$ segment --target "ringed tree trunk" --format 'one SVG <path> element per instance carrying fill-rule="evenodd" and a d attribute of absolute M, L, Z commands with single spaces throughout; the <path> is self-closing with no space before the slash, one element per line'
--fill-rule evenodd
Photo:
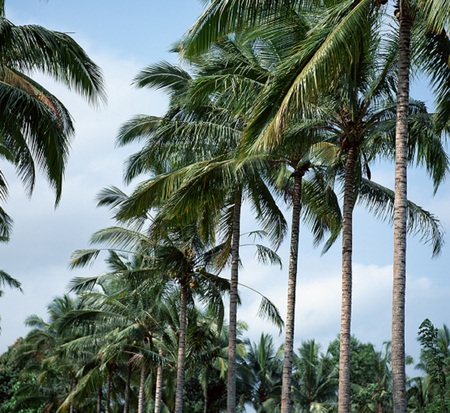
<path fill-rule="evenodd" d="M 107 386 L 106 390 L 105 407 L 105 413 L 109 413 L 111 396 L 112 384 L 113 367 L 110 366 L 108 369 Z"/>
<path fill-rule="evenodd" d="M 101 409 L 102 393 L 102 389 L 103 388 L 99 387 L 97 395 L 97 413 L 101 413 Z"/>
<path fill-rule="evenodd" d="M 342 235 L 342 279 L 340 335 L 339 377 L 338 396 L 338 413 L 350 413 L 350 351 L 351 329 L 352 297 L 352 223 L 354 204 L 354 175 L 357 151 L 355 145 L 351 145 L 348 149 L 347 154 L 347 159 L 345 164 L 343 212 Z"/>
<path fill-rule="evenodd" d="M 130 386 L 132 370 L 131 360 L 132 356 L 131 355 L 127 365 L 127 372 L 125 388 L 124 401 L 124 408 L 123 413 L 129 413 L 130 395 Z"/>
<path fill-rule="evenodd" d="M 300 229 L 301 198 L 302 186 L 302 181 L 305 171 L 298 170 L 293 173 L 294 183 L 292 198 L 293 207 L 292 218 L 289 263 L 289 267 L 287 293 L 287 309 L 285 331 L 284 356 L 282 374 L 281 413 L 291 413 L 291 396 L 292 374 L 294 339 L 295 315 L 296 286 L 297 276 L 298 256 Z"/>
<path fill-rule="evenodd" d="M 232 229 L 231 262 L 230 291 L 229 314 L 229 341 L 228 348 L 227 397 L 227 413 L 236 413 L 236 351 L 237 329 L 237 316 L 238 294 L 239 251 L 240 235 L 241 208 L 242 204 L 242 192 L 240 189 L 235 196 Z"/>
<path fill-rule="evenodd" d="M 405 305 L 406 283 L 406 251 L 407 217 L 407 152 L 408 130 L 409 80 L 410 52 L 412 17 L 410 13 L 408 1 L 404 0 L 399 0 L 399 15 L 398 80 L 397 105 L 397 113 L 395 147 L 395 189 L 394 212 L 394 240 L 392 318 L 392 364 L 393 386 L 393 413 L 407 413 L 406 389 L 405 354 Z"/>
<path fill-rule="evenodd" d="M 155 399 L 154 413 L 161 413 L 162 393 L 163 370 L 162 363 L 163 353 L 162 349 L 159 349 L 158 352 L 159 356 L 157 370 L 156 378 Z"/>
<path fill-rule="evenodd" d="M 138 403 L 138 413 L 144 413 L 145 409 L 145 383 L 147 375 L 147 367 L 145 361 L 141 367 L 140 382 L 139 388 Z"/>
<path fill-rule="evenodd" d="M 180 307 L 180 312 L 179 321 L 180 325 L 178 350 L 176 383 L 175 406 L 174 413 L 183 413 L 183 395 L 184 387 L 185 365 L 186 337 L 186 325 L 187 303 L 187 285 L 185 280 L 181 280 Z"/>

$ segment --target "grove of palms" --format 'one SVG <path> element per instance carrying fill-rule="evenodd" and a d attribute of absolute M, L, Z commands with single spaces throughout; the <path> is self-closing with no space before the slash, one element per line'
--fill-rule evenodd
<path fill-rule="evenodd" d="M 139 115 L 123 120 L 115 141 L 120 146 L 136 143 L 143 146 L 125 160 L 125 183 L 132 186 L 128 195 L 114 184 L 98 193 L 98 206 L 110 207 L 115 225 L 97 231 L 91 238 L 94 247 L 73 252 L 71 269 L 89 266 L 106 250 L 107 272 L 73 280 L 69 294 L 49 304 L 49 323 L 37 316 L 27 318 L 31 333 L 12 347 L 3 361 L 9 382 L 7 408 L 77 412 L 239 412 L 250 406 L 260 412 L 394 412 L 448 410 L 448 334 L 425 319 L 418 332 L 423 376 L 407 381 L 405 344 L 406 234 L 418 234 L 437 256 L 443 247 L 443 229 L 435 216 L 407 198 L 407 165 L 424 166 L 436 191 L 446 177 L 450 164 L 443 139 L 449 130 L 450 52 L 448 0 L 382 2 L 374 0 L 306 2 L 299 0 L 212 0 L 174 48 L 181 64 L 153 63 L 134 76 L 134 87 L 164 90 L 170 99 L 164 116 Z M 43 70 L 94 102 L 105 99 L 101 71 L 68 35 L 35 26 L 14 26 L 2 14 L 0 32 L 2 39 L 0 138 L 2 158 L 13 165 L 31 195 L 35 180 L 35 164 L 43 171 L 60 201 L 70 139 L 74 131 L 70 116 L 63 103 L 25 73 Z M 358 204 L 393 226 L 392 338 L 379 353 L 372 344 L 363 345 L 352 334 L 354 208 Z M 302 287 L 300 226 L 309 226 L 316 246 L 322 243 L 325 254 L 341 236 L 342 265 L 340 334 L 324 354 L 312 338 L 298 337 L 297 296 Z M 277 251 L 289 231 L 289 254 L 286 272 L 286 320 L 266 296 L 258 312 L 284 330 L 283 345 L 276 347 L 272 337 L 264 332 L 256 343 L 244 337 L 246 326 L 239 321 L 241 269 L 247 265 L 241 252 L 249 236 L 241 232 L 244 214 L 254 221 L 251 235 L 263 241 L 252 246 L 263 263 L 282 264 Z M 410 70 L 432 77 L 437 111 L 429 114 L 424 103 L 409 97 Z M 395 163 L 394 191 L 372 180 L 371 165 L 380 160 Z M 13 225 L 10 216 L 0 209 L 0 240 L 7 242 Z M 20 282 L 1 270 L 0 285 L 20 288 Z M 0 175 L 0 194 L 4 200 L 7 194 L 6 178 Z"/>

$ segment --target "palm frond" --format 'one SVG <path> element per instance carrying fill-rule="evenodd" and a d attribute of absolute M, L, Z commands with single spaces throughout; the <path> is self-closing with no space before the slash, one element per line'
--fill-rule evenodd
<path fill-rule="evenodd" d="M 432 256 L 435 257 L 441 253 L 444 242 L 443 231 L 442 225 L 434 215 L 409 200 L 407 203 L 407 211 L 408 221 L 407 228 L 409 232 L 420 236 L 420 240 L 426 244 L 430 244 L 432 249 Z M 365 204 L 369 211 L 372 211 L 376 217 L 389 222 L 393 222 L 394 191 L 368 180 L 362 179 L 359 195 L 359 200 Z"/>

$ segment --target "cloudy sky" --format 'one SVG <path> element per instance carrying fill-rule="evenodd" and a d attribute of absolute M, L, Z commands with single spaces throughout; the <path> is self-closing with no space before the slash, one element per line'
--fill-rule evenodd
<path fill-rule="evenodd" d="M 74 250 L 87 247 L 92 233 L 111 224 L 109 210 L 96 208 L 96 196 L 102 188 L 114 185 L 129 191 L 122 183 L 123 161 L 138 148 L 115 148 L 115 139 L 119 126 L 135 114 L 163 115 L 167 102 L 160 92 L 134 89 L 130 85 L 134 76 L 144 67 L 162 60 L 177 61 L 177 56 L 167 52 L 195 20 L 203 8 L 198 0 L 134 0 L 127 2 L 115 0 L 80 0 L 73 2 L 58 0 L 6 0 L 6 16 L 16 24 L 39 24 L 51 29 L 69 32 L 104 72 L 108 95 L 108 105 L 93 109 L 83 99 L 42 77 L 36 77 L 65 103 L 75 120 L 76 131 L 66 175 L 61 204 L 54 210 L 54 197 L 41 175 L 38 180 L 34 195 L 29 199 L 10 166 L 0 163 L 10 184 L 10 195 L 5 208 L 15 220 L 11 242 L 0 246 L 0 267 L 23 283 L 23 293 L 7 289 L 0 301 L 1 326 L 0 353 L 18 338 L 28 333 L 23 320 L 33 313 L 46 318 L 46 307 L 52 299 L 67 292 L 68 282 L 75 276 L 98 274 L 103 270 L 101 260 L 93 269 L 70 271 L 67 265 Z M 374 342 L 380 349 L 383 342 L 390 339 L 391 288 L 392 280 L 392 228 L 386 223 L 377 221 L 360 207 L 355 212 L 354 251 L 354 303 L 352 331 L 360 340 Z M 297 347 L 305 339 L 316 338 L 324 347 L 338 334 L 340 306 L 340 247 L 339 242 L 325 255 L 312 248 L 308 230 L 303 228 L 301 237 L 296 324 Z M 419 325 L 427 317 L 438 327 L 450 323 L 449 307 L 450 283 L 448 276 L 450 266 L 449 245 L 445 246 L 440 258 L 431 260 L 431 249 L 412 237 L 408 239 L 407 352 L 416 357 L 418 353 L 416 338 Z M 243 283 L 258 289 L 276 303 L 284 315 L 288 249 L 285 244 L 279 252 L 285 263 L 285 268 L 263 267 L 254 261 L 252 248 L 245 248 L 242 253 L 244 267 L 240 277 Z M 434 198 L 432 185 L 422 170 L 410 170 L 409 198 L 439 216 L 446 229 L 450 223 L 450 185 L 444 184 Z M 282 342 L 275 328 L 256 317 L 259 300 L 256 295 L 242 290 L 244 302 L 238 317 L 251 325 L 249 335 L 255 341 L 263 331 L 271 332 Z M 393 165 L 373 165 L 373 179 L 392 188 Z M 414 97 L 432 103 L 426 83 L 414 86 Z M 257 229 L 248 218 L 246 230 Z"/>

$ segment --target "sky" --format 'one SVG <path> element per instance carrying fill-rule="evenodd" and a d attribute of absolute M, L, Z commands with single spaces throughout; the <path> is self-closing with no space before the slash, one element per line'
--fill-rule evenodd
<path fill-rule="evenodd" d="M 46 319 L 46 306 L 56 297 L 66 294 L 69 281 L 76 276 L 99 275 L 104 268 L 101 259 L 93 268 L 73 271 L 67 268 L 73 251 L 89 247 L 90 236 L 96 231 L 113 224 L 108 208 L 96 208 L 96 196 L 104 187 L 117 186 L 129 193 L 138 182 L 139 178 L 128 187 L 123 184 L 123 163 L 138 147 L 115 148 L 115 138 L 121 125 L 136 114 L 163 115 L 167 106 L 167 98 L 156 90 L 138 90 L 131 86 L 132 80 L 145 66 L 167 60 L 176 63 L 179 58 L 168 50 L 195 21 L 204 7 L 197 0 L 133 0 L 126 2 L 114 0 L 81 0 L 75 1 L 6 0 L 6 16 L 15 24 L 38 24 L 50 29 L 68 32 L 103 70 L 108 94 L 108 104 L 98 108 L 92 107 L 76 94 L 38 74 L 34 76 L 65 103 L 74 118 L 76 131 L 66 172 L 61 203 L 55 210 L 54 196 L 42 175 L 38 176 L 34 194 L 30 199 L 10 166 L 1 161 L 0 167 L 8 179 L 10 194 L 4 207 L 15 221 L 10 243 L 0 245 L 0 268 L 22 282 L 23 293 L 6 288 L 4 296 L 0 298 L 1 329 L 0 338 L 0 353 L 29 331 L 23 323 L 29 315 L 36 314 Z M 354 223 L 354 277 L 352 333 L 363 342 L 372 342 L 381 350 L 383 342 L 390 340 L 391 332 L 392 261 L 393 229 L 388 223 L 378 221 L 360 206 L 356 206 Z M 305 340 L 315 338 L 325 351 L 329 342 L 338 336 L 340 316 L 340 238 L 327 254 L 321 256 L 321 250 L 312 248 L 307 227 L 301 229 L 296 319 L 296 348 Z M 408 238 L 407 275 L 406 351 L 418 361 L 417 331 L 421 322 L 427 317 L 438 327 L 450 323 L 449 305 L 450 291 L 450 253 L 447 233 L 447 242 L 440 257 L 431 260 L 431 249 L 412 236 Z M 284 262 L 284 268 L 263 266 L 256 262 L 252 247 L 243 247 L 240 281 L 258 290 L 274 302 L 284 317 L 287 278 L 288 248 L 286 242 L 278 251 Z M 438 216 L 447 232 L 450 222 L 450 185 L 445 182 L 434 197 L 432 183 L 421 169 L 411 169 L 409 173 L 408 192 L 410 199 Z M 257 316 L 259 296 L 242 288 L 242 305 L 237 316 L 251 326 L 247 334 L 255 342 L 263 332 L 272 333 L 279 344 L 284 340 L 276 328 Z M 372 179 L 393 188 L 393 165 L 377 164 L 372 166 Z M 413 97 L 432 103 L 428 85 L 419 81 L 413 88 Z M 243 231 L 258 229 L 247 210 Z"/>

